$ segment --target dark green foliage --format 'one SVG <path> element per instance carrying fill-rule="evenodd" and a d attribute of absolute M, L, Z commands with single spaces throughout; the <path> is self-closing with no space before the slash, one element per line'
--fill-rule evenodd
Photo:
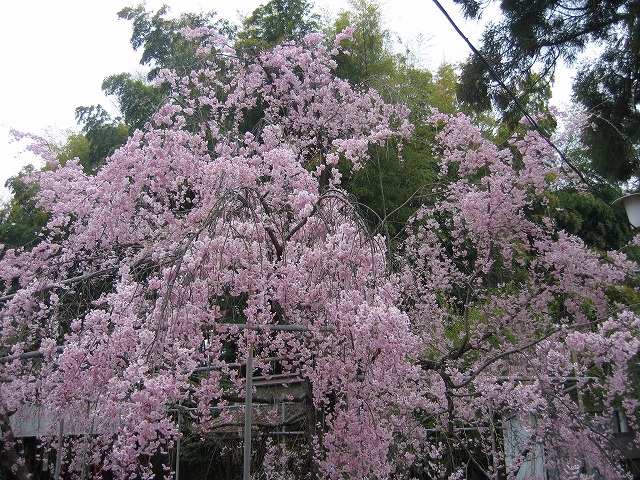
<path fill-rule="evenodd" d="M 136 50 L 142 48 L 142 55 L 140 63 L 151 67 L 147 81 L 127 73 L 122 73 L 109 76 L 103 81 L 102 90 L 107 94 L 115 97 L 121 117 L 112 118 L 101 105 L 76 108 L 76 118 L 89 145 L 89 152 L 85 155 L 78 155 L 81 163 L 87 173 L 95 173 L 101 166 L 106 158 L 125 142 L 133 130 L 143 128 L 162 103 L 167 93 L 165 90 L 156 88 L 149 83 L 162 68 L 171 68 L 184 73 L 196 67 L 196 46 L 182 36 L 181 29 L 185 27 L 216 27 L 222 30 L 229 29 L 225 22 L 212 22 L 214 12 L 197 14 L 191 13 L 183 14 L 176 19 L 167 19 L 168 7 L 164 6 L 156 12 L 147 11 L 143 5 L 121 9 L 117 16 L 132 22 L 131 46 Z"/>
<path fill-rule="evenodd" d="M 640 146 L 640 112 L 638 108 L 640 100 L 640 30 L 626 42 L 616 42 L 609 46 L 599 59 L 591 64 L 585 64 L 578 73 L 574 83 L 575 98 L 593 114 L 592 119 L 596 127 L 585 136 L 585 142 L 591 149 L 594 169 L 600 174 L 612 180 L 623 181 L 639 174 L 640 159 L 637 157 Z"/>
<path fill-rule="evenodd" d="M 105 78 L 101 88 L 107 94 L 115 97 L 121 116 L 113 119 L 101 105 L 76 108 L 76 119 L 82 127 L 82 132 L 89 143 L 89 151 L 85 156 L 78 155 L 81 163 L 87 173 L 95 173 L 101 166 L 106 158 L 125 142 L 132 131 L 144 127 L 163 101 L 167 92 L 127 73 L 120 73 Z M 144 5 L 122 9 L 117 15 L 121 18 L 132 21 L 132 31 L 131 44 L 135 50 L 142 48 L 141 64 L 151 66 L 147 80 L 152 80 L 162 68 L 172 68 L 184 73 L 195 67 L 196 57 L 194 44 L 182 36 L 180 30 L 185 27 L 214 27 L 212 20 L 214 13 L 198 14 L 184 14 L 176 19 L 167 19 L 168 7 L 164 6 L 154 13 L 146 10 Z M 224 28 L 224 24 L 218 24 L 218 28 Z"/>
<path fill-rule="evenodd" d="M 445 63 L 441 65 L 435 73 L 431 86 L 430 93 L 428 97 L 428 105 L 436 108 L 443 113 L 452 114 L 456 113 L 460 109 L 458 104 L 456 90 L 457 92 L 458 77 L 453 66 Z"/>
<path fill-rule="evenodd" d="M 469 108 L 478 112 L 489 112 L 494 109 L 499 115 L 502 130 L 507 130 L 507 137 L 516 130 L 523 114 L 514 100 L 491 76 L 484 61 L 479 56 L 472 56 L 464 63 L 457 92 L 459 100 Z M 552 77 L 548 77 L 543 73 L 537 73 L 530 64 L 523 62 L 521 66 L 522 72 L 512 78 L 514 66 L 502 60 L 509 57 L 509 52 L 515 48 L 512 44 L 499 44 L 504 40 L 498 37 L 500 31 L 489 28 L 484 34 L 483 39 L 484 45 L 487 51 L 483 51 L 483 56 L 500 79 L 506 79 L 519 104 L 529 112 L 536 114 L 541 112 L 548 113 L 548 102 L 551 97 L 551 83 Z"/>
<path fill-rule="evenodd" d="M 585 141 L 592 149 L 591 154 L 594 169 L 601 175 L 615 181 L 625 181 L 639 175 L 640 119 L 638 108 L 640 101 L 640 0 L 613 0 L 603 1 L 581 0 L 504 0 L 500 2 L 502 21 L 489 24 L 483 36 L 481 53 L 503 81 L 535 112 L 535 103 L 531 104 L 529 98 L 543 94 L 553 80 L 555 68 L 561 59 L 571 65 L 576 62 L 579 54 L 595 44 L 605 47 L 601 53 L 583 64 L 574 84 L 574 99 L 590 112 L 598 128 L 586 134 Z M 487 68 L 476 56 L 466 63 L 463 70 L 460 91 L 461 99 L 484 110 L 490 103 L 504 112 L 511 108 L 502 89 L 489 77 Z M 466 16 L 478 18 L 487 3 L 474 0 L 453 0 L 461 5 Z"/>
<path fill-rule="evenodd" d="M 0 243 L 6 247 L 29 247 L 35 244 L 38 232 L 45 226 L 49 217 L 47 213 L 37 207 L 35 197 L 37 186 L 25 181 L 25 177 L 33 173 L 35 168 L 31 165 L 27 165 L 15 176 L 8 179 L 5 185 L 12 193 L 12 197 L 0 210 Z"/>
<path fill-rule="evenodd" d="M 421 122 L 425 114 L 434 107 L 449 114 L 457 111 L 456 91 L 457 77 L 452 66 L 444 64 L 434 73 L 411 66 L 403 56 L 392 53 L 390 47 L 389 32 L 383 27 L 379 4 L 374 1 L 358 0 L 350 2 L 353 10 L 341 13 L 335 23 L 335 33 L 341 31 L 352 22 L 355 26 L 354 40 L 342 43 L 351 54 L 339 56 L 336 74 L 364 87 L 373 86 L 390 102 L 406 105 L 410 111 L 410 118 L 415 126 L 414 137 L 403 144 L 400 158 L 395 147 L 390 145 L 372 150 L 369 161 L 363 168 L 344 180 L 344 186 L 360 203 L 362 212 L 374 232 L 386 234 L 392 242 L 401 234 L 407 221 L 420 205 L 429 201 L 428 197 L 437 175 L 437 165 L 433 158 L 431 150 L 433 130 Z"/>
<path fill-rule="evenodd" d="M 185 436 L 181 448 L 181 454 L 180 477 L 201 480 L 223 480 L 241 478 L 243 461 L 241 453 L 243 448 L 241 442 L 234 434 L 211 436 L 203 440 L 196 433 Z"/>
<path fill-rule="evenodd" d="M 633 232 L 623 211 L 614 209 L 603 200 L 588 193 L 568 189 L 560 191 L 555 194 L 558 204 L 563 209 L 553 214 L 559 227 L 582 238 L 591 247 L 603 251 L 622 248 L 631 240 Z"/>
<path fill-rule="evenodd" d="M 387 235 L 391 239 L 395 238 L 403 229 L 408 219 L 425 200 L 437 175 L 437 165 L 433 161 L 428 147 L 417 142 L 405 145 L 402 159 L 398 158 L 394 148 L 377 148 L 371 152 L 371 158 L 368 164 L 348 178 L 344 178 L 344 186 L 357 200 L 360 205 L 361 212 L 368 222 L 373 231 Z"/>
<path fill-rule="evenodd" d="M 471 57 L 463 66 L 460 78 L 458 93 L 462 98 L 462 100 L 480 110 L 489 110 L 492 105 L 489 93 L 490 77 L 483 62 L 477 57 Z"/>
<path fill-rule="evenodd" d="M 352 9 L 340 13 L 335 23 L 335 33 L 339 33 L 351 24 L 355 26 L 354 41 L 343 41 L 342 45 L 348 53 L 342 53 L 337 58 L 338 65 L 336 71 L 337 76 L 350 80 L 354 84 L 364 84 L 377 87 L 379 83 L 385 82 L 398 66 L 396 60 L 389 47 L 389 32 L 383 26 L 379 3 L 374 1 L 364 0 L 352 0 L 350 4 Z"/>
<path fill-rule="evenodd" d="M 90 162 L 90 156 L 91 142 L 81 133 L 69 133 L 62 145 L 52 145 L 52 150 L 58 160 L 64 165 L 69 160 L 77 158 L 82 165 L 88 165 Z"/>
<path fill-rule="evenodd" d="M 163 91 L 151 85 L 147 84 L 140 79 L 137 79 L 126 73 L 122 73 L 117 75 L 112 75 L 104 79 L 102 86 L 102 90 L 108 95 L 112 95 L 116 97 L 120 111 L 124 119 L 124 123 L 134 129 L 142 128 L 156 111 L 163 101 L 164 97 Z"/>
<path fill-rule="evenodd" d="M 215 27 L 224 32 L 228 32 L 232 29 L 226 21 L 212 22 L 216 12 L 198 13 L 186 13 L 175 19 L 165 18 L 170 8 L 164 5 L 157 12 L 147 11 L 145 5 L 141 4 L 134 7 L 127 7 L 118 12 L 118 17 L 132 22 L 132 34 L 130 42 L 135 51 L 142 48 L 141 64 L 152 67 L 148 75 L 149 80 L 156 77 L 161 68 L 175 69 L 179 74 L 185 74 L 196 67 L 195 47 L 193 43 L 182 36 L 180 30 L 185 27 Z"/>
<path fill-rule="evenodd" d="M 238 34 L 238 40 L 235 48 L 245 49 L 257 52 L 272 47 L 285 40 L 297 40 L 308 34 L 319 30 L 317 15 L 311 15 L 312 4 L 305 0 L 273 0 L 255 9 L 252 14 L 243 21 L 242 27 Z"/>
<path fill-rule="evenodd" d="M 83 125 L 82 130 L 86 138 L 90 142 L 88 159 L 83 163 L 83 159 L 79 159 L 86 173 L 95 173 L 102 165 L 105 159 L 109 156 L 120 146 L 126 142 L 130 132 L 130 128 L 117 119 L 113 119 L 100 105 L 87 107 L 78 107 L 76 110 L 76 119 L 78 123 Z"/>
<path fill-rule="evenodd" d="M 351 10 L 341 12 L 335 22 L 333 34 L 339 33 L 350 25 L 356 26 L 352 41 L 343 41 L 342 46 L 350 53 L 338 55 L 336 74 L 363 88 L 374 87 L 390 102 L 406 105 L 410 110 L 410 118 L 416 126 L 414 138 L 404 143 L 400 159 L 396 146 L 389 145 L 372 149 L 369 160 L 361 170 L 343 178 L 343 185 L 360 205 L 361 212 L 368 222 L 371 229 L 394 239 L 401 233 L 408 219 L 425 200 L 436 178 L 437 168 L 431 153 L 432 129 L 421 124 L 424 113 L 433 107 L 452 113 L 457 110 L 455 94 L 457 79 L 454 69 L 449 65 L 442 65 L 435 76 L 430 72 L 410 65 L 404 57 L 391 52 L 389 33 L 384 27 L 379 3 L 369 0 L 352 0 L 350 4 Z"/>

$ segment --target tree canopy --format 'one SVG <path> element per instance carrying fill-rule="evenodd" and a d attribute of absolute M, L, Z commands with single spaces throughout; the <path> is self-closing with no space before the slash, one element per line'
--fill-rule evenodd
<path fill-rule="evenodd" d="M 599 174 L 609 179 L 622 182 L 638 178 L 638 161 L 640 123 L 639 100 L 640 64 L 639 25 L 640 5 L 637 0 L 615 0 L 604 2 L 585 0 L 558 1 L 554 0 L 536 1 L 510 0 L 500 2 L 502 17 L 497 21 L 489 23 L 482 39 L 481 54 L 505 83 L 525 98 L 546 88 L 552 83 L 556 67 L 561 60 L 573 66 L 587 53 L 574 80 L 574 99 L 588 111 L 596 128 L 585 132 L 585 142 L 591 149 L 592 165 Z M 472 57 L 464 67 L 461 94 L 465 100 L 487 108 L 492 99 L 502 109 L 507 109 L 510 101 L 490 76 L 481 57 Z M 455 0 L 469 17 L 478 18 L 489 2 L 474 0 Z M 520 82 L 528 82 L 525 90 L 518 88 Z"/>
<path fill-rule="evenodd" d="M 128 20 L 132 22 L 132 34 L 130 42 L 134 50 L 142 49 L 140 63 L 151 67 L 147 78 L 151 80 L 156 77 L 160 69 L 169 68 L 178 70 L 186 74 L 194 67 L 193 63 L 196 59 L 194 45 L 179 32 L 183 28 L 212 27 L 216 26 L 222 31 L 227 31 L 231 28 L 225 20 L 214 22 L 215 12 L 198 13 L 185 13 L 176 18 L 168 18 L 169 8 L 166 4 L 155 12 L 147 10 L 145 3 L 136 6 L 123 8 L 118 14 L 119 18 Z"/>
<path fill-rule="evenodd" d="M 298 40 L 311 33 L 318 31 L 319 27 L 319 16 L 311 14 L 312 4 L 305 0 L 272 0 L 255 9 L 243 22 L 242 26 L 237 35 L 236 48 L 243 49 L 259 50 L 272 47 L 285 40 Z"/>
<path fill-rule="evenodd" d="M 335 32 L 340 32 L 350 26 L 354 27 L 353 39 L 345 42 L 345 52 L 338 57 L 337 75 L 347 78 L 356 84 L 362 83 L 379 86 L 386 81 L 393 72 L 396 66 L 390 47 L 389 32 L 385 29 L 381 16 L 380 7 L 377 3 L 364 0 L 351 0 L 351 9 L 343 10 L 335 21 Z"/>

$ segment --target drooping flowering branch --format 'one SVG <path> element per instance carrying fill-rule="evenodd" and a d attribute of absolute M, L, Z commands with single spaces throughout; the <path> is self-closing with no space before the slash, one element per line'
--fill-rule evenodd
<path fill-rule="evenodd" d="M 488 426 L 496 421 L 506 429 L 524 429 L 534 445 L 543 445 L 547 470 L 562 471 L 564 476 L 571 476 L 576 465 L 618 476 L 621 451 L 611 447 L 610 434 L 594 435 L 606 431 L 615 408 L 623 407 L 630 418 L 637 414 L 630 368 L 638 353 L 637 317 L 612 301 L 610 294 L 637 270 L 637 266 L 615 251 L 604 256 L 587 248 L 582 241 L 555 228 L 550 218 L 549 196 L 571 181 L 556 165 L 554 154 L 534 131 L 513 139 L 508 149 L 498 150 L 462 115 L 452 117 L 434 112 L 430 119 L 438 129 L 435 151 L 441 162 L 441 180 L 433 205 L 423 207 L 408 226 L 408 236 L 397 258 L 404 266 L 401 274 L 406 310 L 410 317 L 413 332 L 423 338 L 421 365 L 430 381 L 430 407 L 425 412 L 425 421 L 449 436 L 449 450 L 469 457 L 490 477 L 500 474 L 516 475 L 528 454 L 496 450 L 496 431 Z M 603 352 L 614 338 L 621 343 L 609 355 Z M 466 436 L 456 433 L 461 428 L 472 429 L 476 434 Z M 603 365 L 614 366 L 614 376 Z M 505 454 L 511 464 L 507 473 Z"/>

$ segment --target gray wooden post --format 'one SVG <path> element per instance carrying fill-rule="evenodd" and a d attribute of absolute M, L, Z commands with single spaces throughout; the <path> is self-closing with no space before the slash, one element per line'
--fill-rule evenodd
<path fill-rule="evenodd" d="M 251 456 L 251 433 L 252 411 L 252 387 L 253 365 L 253 348 L 251 344 L 249 347 L 246 365 L 245 399 L 245 410 L 244 433 L 244 447 L 243 480 L 250 480 Z"/>
<path fill-rule="evenodd" d="M 175 476 L 175 480 L 179 480 L 180 472 L 180 457 L 181 437 L 181 432 L 180 434 L 181 426 L 181 421 L 182 417 L 181 413 L 181 409 L 179 406 L 178 411 L 178 434 L 176 450 L 176 461 Z"/>
<path fill-rule="evenodd" d="M 56 460 L 54 478 L 55 480 L 59 480 L 61 464 L 62 451 L 63 437 L 64 425 L 64 421 L 62 417 L 60 420 L 58 440 L 58 445 L 56 455 Z"/>

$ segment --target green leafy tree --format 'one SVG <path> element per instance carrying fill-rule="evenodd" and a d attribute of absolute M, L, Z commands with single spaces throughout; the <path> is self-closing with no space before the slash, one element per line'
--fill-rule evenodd
<path fill-rule="evenodd" d="M 142 49 L 140 64 L 151 68 L 146 79 L 126 73 L 114 74 L 104 79 L 102 89 L 106 95 L 114 96 L 120 113 L 115 119 L 100 105 L 84 106 L 76 108 L 76 118 L 89 145 L 88 154 L 77 155 L 86 172 L 96 172 L 108 156 L 124 143 L 132 131 L 143 127 L 162 103 L 167 93 L 166 90 L 156 88 L 150 83 L 162 68 L 170 68 L 182 72 L 189 71 L 195 67 L 194 63 L 196 46 L 181 34 L 183 27 L 214 27 L 225 28 L 226 23 L 213 23 L 214 12 L 197 14 L 193 13 L 183 14 L 177 18 L 167 18 L 169 10 L 165 5 L 156 12 L 148 11 L 143 4 L 133 7 L 126 7 L 118 13 L 119 18 L 132 21 L 132 35 L 130 41 L 134 50 Z M 70 138 L 69 142 L 78 140 Z"/>
<path fill-rule="evenodd" d="M 564 152 L 571 162 L 591 184 L 589 189 L 564 188 L 549 195 L 550 204 L 555 207 L 553 216 L 559 228 L 579 237 L 593 249 L 601 251 L 613 249 L 628 249 L 633 236 L 632 228 L 623 209 L 613 208 L 611 204 L 617 198 L 622 196 L 623 192 L 619 185 L 600 176 L 594 169 L 589 157 L 590 150 L 582 141 L 580 132 L 576 132 L 573 138 L 566 138 Z"/>
<path fill-rule="evenodd" d="M 550 116 L 549 104 L 552 94 L 550 81 L 541 74 L 532 70 L 525 71 L 518 77 L 513 79 L 509 86 L 511 93 L 517 97 L 517 104 L 511 95 L 501 86 L 495 82 L 487 70 L 484 61 L 476 56 L 472 56 L 463 65 L 457 91 L 457 96 L 463 106 L 463 110 L 489 127 L 499 131 L 497 138 L 505 140 L 520 128 L 520 121 L 523 116 L 521 108 L 536 114 L 543 113 Z M 500 78 L 504 78 L 510 70 L 499 62 L 507 54 L 502 51 L 493 54 L 489 63 Z M 554 123 L 546 133 L 551 133 L 555 127 Z"/>
<path fill-rule="evenodd" d="M 433 81 L 433 87 L 429 99 L 430 104 L 434 106 L 444 113 L 452 114 L 459 110 L 459 105 L 457 101 L 457 88 L 459 79 L 454 66 L 450 64 L 444 63 L 439 66 L 436 72 Z"/>
<path fill-rule="evenodd" d="M 346 51 L 337 57 L 338 65 L 336 71 L 338 76 L 348 79 L 355 84 L 377 85 L 379 83 L 384 83 L 393 73 L 397 66 L 396 59 L 390 48 L 390 34 L 383 24 L 380 6 L 376 1 L 364 0 L 350 0 L 350 9 L 341 12 L 335 22 L 335 31 L 339 32 L 350 26 L 355 26 L 353 40 L 345 40 L 342 44 Z"/>
<path fill-rule="evenodd" d="M 91 143 L 84 134 L 71 131 L 66 134 L 65 139 L 61 142 L 50 142 L 51 148 L 57 159 L 63 164 L 72 159 L 78 158 L 81 164 L 86 165 L 90 165 L 90 159 Z"/>
<path fill-rule="evenodd" d="M 32 164 L 22 168 L 19 174 L 8 179 L 4 186 L 10 190 L 12 198 L 0 208 L 0 243 L 4 248 L 28 247 L 35 244 L 38 233 L 46 223 L 49 217 L 47 213 L 37 207 L 35 195 L 38 186 L 26 181 L 26 177 L 34 173 L 35 168 Z"/>
<path fill-rule="evenodd" d="M 215 27 L 225 31 L 231 28 L 223 21 L 213 22 L 215 12 L 201 13 L 185 13 L 176 18 L 168 18 L 169 8 L 164 5 L 156 12 L 146 10 L 145 4 L 124 8 L 118 14 L 119 18 L 132 21 L 132 35 L 130 41 L 134 50 L 142 50 L 140 65 L 151 67 L 146 79 L 126 73 L 114 74 L 104 79 L 102 86 L 103 93 L 115 97 L 120 115 L 114 118 L 100 105 L 77 107 L 76 118 L 89 145 L 88 152 L 78 156 L 85 171 L 95 173 L 103 163 L 105 159 L 124 143 L 132 131 L 143 127 L 151 118 L 153 114 L 163 102 L 167 94 L 167 90 L 154 87 L 151 82 L 162 68 L 173 69 L 182 73 L 190 71 L 196 67 L 196 45 L 181 34 L 181 30 L 186 27 Z M 70 137 L 69 142 L 78 140 Z"/>
<path fill-rule="evenodd" d="M 176 18 L 167 18 L 170 9 L 165 5 L 155 12 L 147 10 L 144 3 L 136 6 L 123 8 L 118 14 L 119 18 L 132 22 L 132 34 L 130 42 L 134 50 L 141 50 L 140 64 L 151 67 L 148 76 L 149 80 L 154 79 L 162 68 L 174 69 L 182 74 L 187 73 L 195 68 L 196 57 L 195 53 L 196 47 L 193 42 L 187 39 L 180 33 L 183 28 L 188 27 L 194 28 L 201 27 L 217 28 L 223 32 L 227 33 L 233 29 L 227 21 L 221 20 L 214 22 L 215 12 L 197 13 L 184 13 Z"/>
<path fill-rule="evenodd" d="M 124 123 L 133 129 L 138 128 L 142 128 L 162 103 L 165 96 L 163 90 L 159 89 L 148 83 L 127 73 L 108 76 L 103 82 L 102 89 L 106 94 L 115 96 L 120 111 L 123 116 Z"/>
<path fill-rule="evenodd" d="M 334 25 L 334 33 L 340 32 L 349 26 L 355 27 L 353 38 L 342 43 L 346 51 L 338 56 L 337 74 L 362 88 L 374 87 L 389 101 L 405 105 L 409 111 L 409 116 L 415 126 L 413 139 L 405 141 L 400 156 L 394 148 L 383 146 L 370 149 L 369 161 L 359 170 L 345 176 L 344 186 L 359 202 L 364 216 L 373 230 L 386 234 L 391 240 L 401 234 L 408 219 L 424 200 L 424 194 L 436 180 L 437 170 L 430 147 L 433 137 L 433 130 L 421 121 L 422 116 L 433 107 L 452 113 L 457 110 L 455 95 L 456 75 L 452 66 L 442 65 L 435 75 L 412 64 L 409 59 L 411 55 L 400 55 L 393 52 L 389 31 L 385 28 L 379 4 L 375 1 L 359 0 L 351 2 L 351 10 L 341 12 Z"/>
<path fill-rule="evenodd" d="M 81 157 L 80 161 L 85 171 L 89 173 L 95 173 L 102 165 L 105 159 L 115 151 L 120 146 L 125 143 L 130 133 L 130 127 L 122 122 L 120 118 L 113 119 L 109 114 L 101 105 L 86 107 L 78 107 L 76 110 L 76 119 L 78 123 L 83 125 L 82 130 L 85 137 L 89 142 L 89 154 L 85 162 Z"/>
<path fill-rule="evenodd" d="M 423 118 L 426 112 L 433 108 L 452 114 L 459 110 L 455 95 L 457 77 L 451 65 L 443 64 L 435 74 L 398 61 L 390 72 L 385 83 L 378 87 L 390 100 L 406 105 L 409 110 L 409 117 L 414 125 L 414 132 L 412 138 L 404 142 L 400 157 L 394 150 L 387 147 L 372 149 L 370 153 L 370 161 L 360 170 L 351 174 L 344 182 L 345 186 L 361 203 L 364 215 L 369 221 L 372 228 L 394 239 L 401 237 L 407 221 L 420 206 L 433 200 L 430 193 L 437 179 L 438 166 L 433 157 L 432 148 L 435 132 L 431 126 L 424 123 Z"/>
<path fill-rule="evenodd" d="M 330 33 L 342 32 L 348 26 L 354 27 L 353 38 L 342 43 L 345 52 L 338 56 L 336 72 L 340 76 L 363 88 L 374 87 L 389 101 L 405 105 L 409 111 L 409 116 L 415 127 L 413 138 L 405 142 L 400 157 L 394 149 L 386 146 L 370 149 L 370 159 L 361 169 L 345 176 L 344 186 L 360 203 L 362 212 L 372 229 L 385 234 L 392 239 L 401 236 L 407 220 L 427 200 L 426 196 L 436 181 L 438 168 L 431 151 L 434 138 L 434 130 L 422 121 L 426 112 L 435 107 L 441 111 L 452 114 L 460 109 L 456 94 L 458 78 L 453 65 L 444 64 L 434 73 L 412 64 L 410 52 L 404 55 L 393 52 L 390 31 L 385 27 L 379 3 L 371 0 L 355 0 L 350 3 L 350 9 L 339 13 Z"/>
<path fill-rule="evenodd" d="M 632 238 L 632 230 L 623 213 L 618 212 L 602 199 L 591 194 L 570 189 L 564 189 L 556 193 L 557 206 L 562 208 L 555 212 L 554 216 L 560 228 L 583 239 L 587 245 L 597 250 L 604 251 L 613 247 L 620 248 L 624 247 Z"/>
<path fill-rule="evenodd" d="M 640 101 L 640 0 L 611 0 L 604 2 L 585 0 L 569 0 L 561 2 L 554 0 L 504 0 L 499 3 L 503 15 L 499 21 L 489 23 L 483 36 L 481 53 L 511 90 L 522 92 L 526 101 L 527 96 L 545 91 L 553 80 L 555 69 L 561 59 L 574 66 L 582 52 L 594 44 L 602 46 L 601 53 L 580 65 L 579 73 L 574 82 L 574 99 L 589 111 L 597 128 L 586 133 L 585 142 L 591 149 L 591 159 L 594 169 L 601 175 L 615 181 L 626 181 L 639 175 L 640 113 L 637 108 Z M 506 96 L 488 75 L 487 68 L 480 58 L 474 57 L 464 66 L 461 91 L 464 99 L 485 108 L 492 102 L 506 110 Z M 477 18 L 490 2 L 475 0 L 456 0 L 468 17 Z M 523 92 L 521 82 L 525 83 L 527 88 Z"/>
<path fill-rule="evenodd" d="M 311 14 L 312 4 L 305 0 L 272 0 L 267 3 L 256 8 L 251 15 L 244 19 L 242 27 L 238 33 L 236 48 L 248 49 L 258 51 L 272 47 L 286 39 L 292 40 L 299 39 L 319 29 L 318 16 Z"/>
<path fill-rule="evenodd" d="M 591 112 L 595 128 L 585 136 L 585 143 L 590 146 L 593 166 L 597 172 L 612 180 L 625 181 L 633 178 L 637 179 L 640 172 L 640 161 L 638 155 L 640 148 L 640 112 L 638 108 L 640 101 L 640 75 L 637 70 L 640 66 L 640 28 L 626 41 L 622 41 L 608 47 L 606 52 L 592 65 L 586 65 L 581 68 L 574 82 L 574 97 Z"/>

